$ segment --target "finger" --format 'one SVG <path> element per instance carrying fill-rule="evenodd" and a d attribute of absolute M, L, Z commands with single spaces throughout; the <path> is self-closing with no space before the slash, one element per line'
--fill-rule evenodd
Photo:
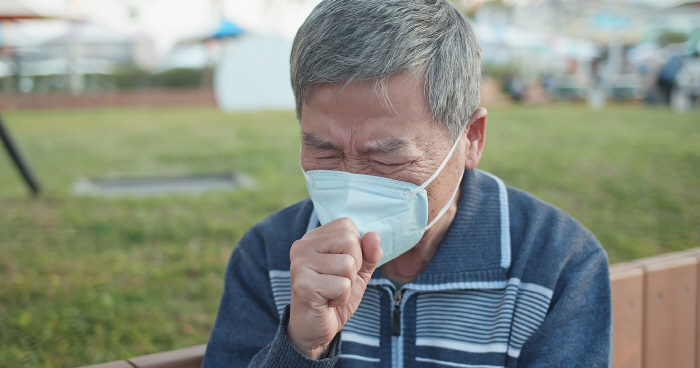
<path fill-rule="evenodd" d="M 327 234 L 309 240 L 303 239 L 294 242 L 290 251 L 290 260 L 294 261 L 298 260 L 300 265 L 304 265 L 319 256 L 330 255 L 346 255 L 353 259 L 354 263 L 354 271 L 357 272 L 363 263 L 360 239 L 344 233 L 334 233 L 332 234 Z"/>
<path fill-rule="evenodd" d="M 308 262 L 306 266 L 319 274 L 323 274 L 346 277 L 351 280 L 354 280 L 357 274 L 356 260 L 348 254 L 317 254 L 307 258 Z"/>
<path fill-rule="evenodd" d="M 361 238 L 353 222 L 347 218 L 336 220 L 316 229 L 318 231 L 313 234 L 308 233 L 301 239 L 294 243 L 290 252 L 290 258 L 303 257 L 309 257 L 315 253 L 338 254 L 349 254 L 355 259 L 356 265 L 356 271 L 359 270 L 362 264 L 362 253 L 360 243 Z"/>
<path fill-rule="evenodd" d="M 356 265 L 356 271 L 360 269 L 363 261 L 362 257 L 361 242 L 361 236 L 354 222 L 349 217 L 344 217 L 328 223 L 338 236 L 338 243 L 332 243 L 342 247 L 341 249 L 336 248 L 330 253 L 339 253 L 348 254 L 354 258 Z"/>
<path fill-rule="evenodd" d="M 345 286 L 351 288 L 353 283 L 348 277 L 339 275 L 319 273 L 312 268 L 313 267 L 319 268 L 324 267 L 314 261 L 312 267 L 306 264 L 291 268 L 291 277 L 292 297 L 297 296 L 299 302 L 314 307 L 325 306 L 329 300 L 338 298 L 344 291 Z M 307 259 L 302 260 L 293 260 L 293 264 L 302 261 L 306 261 Z M 324 255 L 326 259 L 328 255 Z"/>
<path fill-rule="evenodd" d="M 362 258 L 361 251 L 361 236 L 343 231 L 337 231 L 317 236 L 307 241 L 317 244 L 314 247 L 314 251 L 318 253 L 335 254 L 348 254 Z M 356 252 L 358 254 L 352 254 Z"/>
<path fill-rule="evenodd" d="M 355 224 L 351 219 L 347 217 L 343 217 L 332 221 L 311 230 L 304 235 L 304 238 L 311 238 L 331 232 L 338 231 L 348 231 L 356 234 L 359 240 L 360 234 Z"/>
<path fill-rule="evenodd" d="M 349 278 L 332 275 L 318 275 L 315 279 L 315 284 L 310 286 L 313 290 L 313 293 L 323 299 L 314 298 L 312 299 L 320 301 L 318 307 L 326 305 L 333 307 L 347 304 L 351 295 L 352 284 Z"/>
<path fill-rule="evenodd" d="M 383 255 L 383 251 L 380 246 L 381 242 L 381 239 L 378 233 L 374 232 L 368 232 L 361 240 L 361 245 L 363 261 L 362 266 L 358 272 L 358 275 L 364 279 L 367 284 L 368 282 L 381 259 Z"/>

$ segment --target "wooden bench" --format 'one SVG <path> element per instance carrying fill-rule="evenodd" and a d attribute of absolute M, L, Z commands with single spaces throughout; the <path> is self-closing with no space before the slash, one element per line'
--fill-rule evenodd
<path fill-rule="evenodd" d="M 700 292 L 700 248 L 665 254 L 648 258 L 611 265 L 610 269 L 614 331 L 614 368 L 700 368 L 700 311 L 698 299 Z M 195 368 L 201 366 L 206 344 L 192 347 L 137 357 L 125 360 L 88 366 L 92 368 Z"/>
<path fill-rule="evenodd" d="M 91 368 L 200 368 L 206 347 L 206 344 L 186 348 L 158 353 L 136 357 L 121 361 L 117 361 L 88 366 Z"/>
<path fill-rule="evenodd" d="M 698 306 L 698 296 L 700 292 L 699 268 L 700 248 L 685 251 L 670 253 L 644 259 L 612 265 L 610 269 L 611 276 L 614 334 L 614 368 L 640 368 L 677 367 L 700 368 L 700 312 Z"/>

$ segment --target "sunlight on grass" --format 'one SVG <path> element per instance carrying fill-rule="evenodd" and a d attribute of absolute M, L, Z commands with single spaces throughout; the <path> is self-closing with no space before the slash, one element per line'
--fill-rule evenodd
<path fill-rule="evenodd" d="M 522 188 L 569 212 L 592 231 L 606 248 L 612 261 L 626 260 L 700 245 L 700 163 L 700 113 L 678 115 L 660 108 L 611 107 L 602 111 L 591 111 L 584 107 L 548 106 L 536 108 L 516 108 L 493 111 L 490 117 L 486 152 L 481 167 L 496 173 L 510 185 Z"/>
<path fill-rule="evenodd" d="M 9 367 L 39 366 L 68 368 L 205 343 L 216 316 L 227 260 L 238 239 L 251 225 L 278 209 L 307 196 L 299 165 L 299 129 L 293 112 L 226 114 L 212 108 L 140 108 L 18 111 L 3 114 L 6 123 L 46 191 L 41 197 L 32 200 L 6 155 L 0 155 L 0 347 L 0 362 Z M 579 106 L 561 106 L 490 108 L 486 151 L 480 167 L 502 177 L 507 184 L 524 189 L 572 214 L 598 237 L 614 262 L 700 245 L 700 113 L 677 115 L 663 109 L 614 106 L 598 112 Z M 237 171 L 254 179 L 257 187 L 232 191 L 215 191 L 195 196 L 175 195 L 153 198 L 74 197 L 69 193 L 76 179 L 120 175 L 156 175 L 189 174 Z"/>

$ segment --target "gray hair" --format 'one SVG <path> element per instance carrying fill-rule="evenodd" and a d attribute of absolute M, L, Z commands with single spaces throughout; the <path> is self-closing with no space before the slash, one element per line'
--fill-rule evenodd
<path fill-rule="evenodd" d="M 384 100 L 388 102 L 386 94 L 386 80 L 391 76 L 404 71 L 411 71 L 423 80 L 428 103 L 433 118 L 444 127 L 452 138 L 456 139 L 468 122 L 471 115 L 480 104 L 481 49 L 472 29 L 460 12 L 447 0 L 323 0 L 311 13 L 299 30 L 294 40 L 290 59 L 292 87 L 295 95 L 297 117 L 301 120 L 301 109 L 310 89 L 322 83 L 343 82 L 347 85 L 356 80 L 375 80 L 375 86 Z"/>

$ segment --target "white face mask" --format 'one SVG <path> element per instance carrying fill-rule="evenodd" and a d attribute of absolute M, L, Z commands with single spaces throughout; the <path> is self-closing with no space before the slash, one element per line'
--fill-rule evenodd
<path fill-rule="evenodd" d="M 322 225 L 340 218 L 347 217 L 353 221 L 362 236 L 371 231 L 377 232 L 381 238 L 381 247 L 384 253 L 378 267 L 394 259 L 415 246 L 420 240 L 425 232 L 437 222 L 449 208 L 460 186 L 462 175 L 452 196 L 433 220 L 428 225 L 428 197 L 425 189 L 440 173 L 458 145 L 459 137 L 437 170 L 420 186 L 407 182 L 382 177 L 358 174 L 340 171 L 322 170 L 312 170 L 304 172 L 310 197 L 319 220 Z"/>

